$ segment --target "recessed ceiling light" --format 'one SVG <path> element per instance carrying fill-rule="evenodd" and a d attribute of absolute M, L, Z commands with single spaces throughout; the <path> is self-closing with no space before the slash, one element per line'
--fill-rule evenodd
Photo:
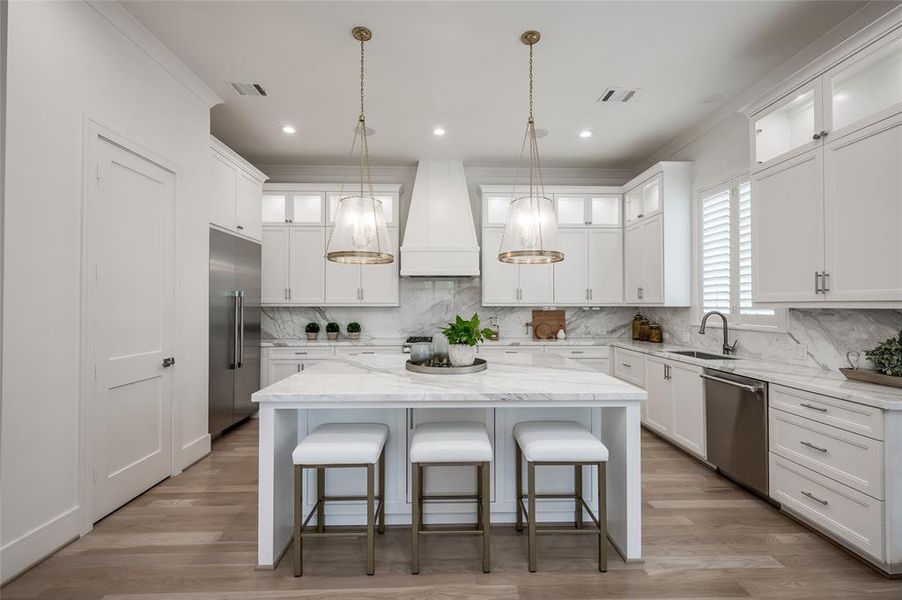
<path fill-rule="evenodd" d="M 581 130 L 578 134 L 580 138 L 588 138 L 592 136 L 593 135 L 593 131 L 588 129 Z"/>
<path fill-rule="evenodd" d="M 440 127 L 436 127 L 435 129 L 434 127 L 433 134 L 436 136 L 443 136 L 446 134 L 446 130 L 444 128 Z"/>
<path fill-rule="evenodd" d="M 296 131 L 295 127 L 289 124 L 285 124 L 280 127 L 280 128 L 283 133 L 288 134 L 292 134 L 296 133 Z"/>

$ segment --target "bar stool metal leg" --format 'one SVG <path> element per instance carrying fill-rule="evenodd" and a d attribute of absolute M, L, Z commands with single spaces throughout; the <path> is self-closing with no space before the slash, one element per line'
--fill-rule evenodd
<path fill-rule="evenodd" d="M 600 572 L 607 572 L 607 538 L 606 515 L 606 463 L 602 462 L 598 464 L 598 514 L 597 516 L 599 524 L 598 529 L 598 568 Z"/>
<path fill-rule="evenodd" d="M 528 496 L 528 506 L 527 510 L 528 530 L 528 567 L 530 572 L 536 572 L 537 568 L 536 527 L 536 501 L 535 478 L 535 463 L 527 462 Z"/>
<path fill-rule="evenodd" d="M 419 573 L 419 529 L 421 516 L 420 513 L 421 506 L 420 501 L 421 496 L 420 477 L 420 467 L 418 463 L 412 463 L 411 467 L 412 479 L 412 483 L 411 488 L 413 496 L 411 506 L 412 511 L 411 518 L 411 573 L 415 575 Z"/>
<path fill-rule="evenodd" d="M 583 529 L 583 508 L 582 504 L 583 490 L 583 469 L 582 465 L 574 465 L 574 494 L 576 498 L 575 503 L 575 529 Z"/>
<path fill-rule="evenodd" d="M 484 461 L 479 468 L 481 479 L 480 493 L 481 501 L 481 519 L 483 534 L 483 572 L 488 574 L 491 570 L 491 532 L 490 527 L 491 523 L 490 516 L 490 464 Z"/>
<path fill-rule="evenodd" d="M 321 533 L 324 531 L 325 523 L 325 503 L 324 499 L 325 495 L 325 467 L 316 467 L 317 483 L 317 531 Z"/>
<path fill-rule="evenodd" d="M 478 464 L 476 467 L 476 492 L 477 500 L 476 513 L 477 511 L 476 526 L 476 530 L 483 530 L 483 513 L 482 508 L 483 486 L 483 471 L 482 464 Z"/>
<path fill-rule="evenodd" d="M 378 470 L 378 498 L 380 502 L 378 520 L 378 532 L 383 535 L 385 531 L 385 456 L 384 448 L 380 456 Z"/>
<path fill-rule="evenodd" d="M 294 528 L 293 567 L 293 574 L 296 578 L 302 575 L 303 567 L 303 545 L 301 532 L 303 520 L 303 508 L 302 485 L 303 469 L 300 465 L 296 465 L 294 469 Z"/>
<path fill-rule="evenodd" d="M 367 505 L 366 512 L 367 524 L 366 528 L 367 548 L 367 575 L 373 575 L 375 570 L 375 538 L 374 534 L 375 514 L 375 496 L 374 465 L 370 463 L 367 467 Z"/>
<path fill-rule="evenodd" d="M 516 467 L 516 529 L 518 532 L 522 532 L 524 527 L 523 522 L 522 497 L 523 493 L 522 478 L 522 452 L 515 438 L 514 442 Z"/>

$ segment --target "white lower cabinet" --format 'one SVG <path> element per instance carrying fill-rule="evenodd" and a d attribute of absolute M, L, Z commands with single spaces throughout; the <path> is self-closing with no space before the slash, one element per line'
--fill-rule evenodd
<path fill-rule="evenodd" d="M 704 388 L 703 381 L 700 376 L 702 368 L 696 366 L 663 359 L 651 356 L 645 356 L 645 385 L 648 395 L 645 425 L 702 458 L 706 458 Z"/>
<path fill-rule="evenodd" d="M 645 359 L 644 355 L 638 352 L 622 349 L 624 348 L 614 347 L 612 357 L 613 365 L 612 374 L 616 377 L 640 387 L 645 387 Z M 648 404 L 643 402 L 643 418 L 644 416 L 644 407 Z"/>
<path fill-rule="evenodd" d="M 606 374 L 610 374 L 610 348 L 607 346 L 581 346 L 577 347 L 569 346 L 556 347 L 550 345 L 545 347 L 545 353 L 552 353 L 562 356 L 589 368 L 599 371 Z"/>

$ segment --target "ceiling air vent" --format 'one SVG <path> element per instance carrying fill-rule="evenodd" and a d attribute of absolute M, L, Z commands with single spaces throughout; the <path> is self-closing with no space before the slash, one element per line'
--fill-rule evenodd
<path fill-rule="evenodd" d="M 604 103 L 627 102 L 633 98 L 638 93 L 639 89 L 637 88 L 606 88 L 601 94 L 596 101 L 596 103 Z"/>
<path fill-rule="evenodd" d="M 239 96 L 267 96 L 265 89 L 260 84 L 254 83 L 229 82 L 229 84 Z"/>

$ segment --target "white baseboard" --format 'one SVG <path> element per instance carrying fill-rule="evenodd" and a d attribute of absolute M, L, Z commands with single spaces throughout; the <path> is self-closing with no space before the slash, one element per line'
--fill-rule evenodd
<path fill-rule="evenodd" d="M 183 446 L 181 452 L 180 468 L 185 469 L 211 452 L 211 438 L 210 434 L 206 434 Z"/>
<path fill-rule="evenodd" d="M 69 509 L 63 513 L 12 541 L 0 548 L 0 583 L 4 583 L 31 567 L 74 539 L 79 537 L 82 525 L 81 508 L 77 506 Z"/>

